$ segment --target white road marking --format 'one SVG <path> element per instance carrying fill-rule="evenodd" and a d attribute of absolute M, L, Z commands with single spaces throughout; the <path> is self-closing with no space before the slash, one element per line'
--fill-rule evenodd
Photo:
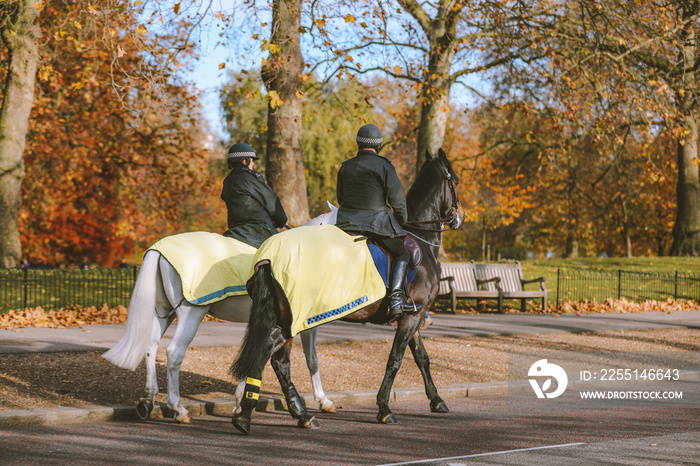
<path fill-rule="evenodd" d="M 424 460 L 385 464 L 380 466 L 396 466 L 412 464 L 426 463 L 438 461 L 457 460 L 461 459 L 510 453 L 555 448 L 583 445 L 583 441 L 578 443 L 574 443 L 554 445 L 528 448 L 511 450 L 493 452 L 470 455 L 454 457 L 438 458 Z M 460 466 L 460 463 L 449 463 L 455 466 Z"/>

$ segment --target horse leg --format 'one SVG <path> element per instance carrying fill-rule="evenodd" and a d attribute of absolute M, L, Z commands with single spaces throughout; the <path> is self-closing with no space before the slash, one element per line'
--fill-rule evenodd
<path fill-rule="evenodd" d="M 136 407 L 138 416 L 143 420 L 148 418 L 154 406 L 156 397 L 159 392 L 157 379 L 156 358 L 160 339 L 174 319 L 174 315 L 164 318 L 160 318 L 154 315 L 155 320 L 146 355 L 146 369 L 147 373 L 146 390 L 146 396 L 140 400 Z"/>
<path fill-rule="evenodd" d="M 430 371 L 430 363 L 429 358 L 418 332 L 416 332 L 409 342 L 409 346 L 412 352 L 415 361 L 422 375 L 426 394 L 430 401 L 430 406 L 431 412 L 442 413 L 448 413 L 449 409 L 439 395 L 436 387 L 432 379 Z"/>
<path fill-rule="evenodd" d="M 232 420 L 233 426 L 242 433 L 246 435 L 250 435 L 252 413 L 258 403 L 262 375 L 265 365 L 270 358 L 269 356 L 265 359 L 260 358 L 255 364 L 247 365 L 247 374 L 239 386 L 245 382 L 245 392 L 242 400 L 240 404 L 240 412 L 234 412 Z M 275 353 L 286 344 L 287 340 L 283 337 L 279 328 L 275 327 L 272 331 L 267 340 L 266 344 L 261 350 L 268 355 Z M 236 376 L 235 370 L 232 366 L 232 374 Z M 244 340 L 244 350 L 248 339 Z M 250 326 L 246 334 L 247 338 Z M 242 375 L 238 372 L 238 376 Z"/>
<path fill-rule="evenodd" d="M 377 419 L 380 423 L 387 424 L 396 424 L 398 422 L 389 408 L 389 400 L 391 391 L 396 375 L 400 369 L 404 354 L 409 341 L 412 338 L 420 324 L 420 315 L 402 315 L 398 322 L 397 329 L 383 380 L 379 391 L 377 395 L 377 404 L 379 408 Z"/>
<path fill-rule="evenodd" d="M 234 393 L 235 405 L 232 411 L 232 414 L 235 415 L 241 412 L 241 405 L 245 391 L 245 384 L 246 386 L 245 380 L 241 380 L 238 384 Z"/>
<path fill-rule="evenodd" d="M 287 405 L 288 410 L 294 419 L 298 419 L 298 426 L 303 428 L 314 429 L 320 427 L 314 416 L 310 415 L 307 411 L 304 401 L 299 395 L 291 380 L 290 359 L 290 355 L 293 339 L 290 339 L 277 351 L 271 356 L 271 365 L 277 376 L 283 391 Z"/>
<path fill-rule="evenodd" d="M 323 389 L 320 376 L 318 360 L 316 348 L 316 342 L 317 328 L 315 327 L 300 334 L 308 369 L 311 376 L 311 380 L 314 394 L 314 398 L 319 404 L 321 412 L 335 413 L 335 407 L 332 401 L 327 398 Z"/>
<path fill-rule="evenodd" d="M 194 306 L 184 302 L 177 310 L 178 324 L 172 339 L 166 349 L 167 357 L 168 391 L 167 407 L 175 411 L 174 417 L 178 423 L 191 423 L 191 416 L 187 409 L 182 406 L 179 389 L 179 380 L 180 368 L 187 349 L 194 337 L 198 329 L 200 324 L 207 312 L 208 307 L 204 306 Z"/>

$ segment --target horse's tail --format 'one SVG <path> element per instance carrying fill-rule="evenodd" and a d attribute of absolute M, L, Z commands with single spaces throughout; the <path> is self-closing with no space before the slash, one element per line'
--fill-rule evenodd
<path fill-rule="evenodd" d="M 248 284 L 248 292 L 252 300 L 252 306 L 246 332 L 243 340 L 241 349 L 236 359 L 231 366 L 230 371 L 234 378 L 240 380 L 244 377 L 262 369 L 271 355 L 272 347 L 271 334 L 278 321 L 277 301 L 275 297 L 275 283 L 269 262 L 264 262 L 255 268 L 257 269 Z"/>
<path fill-rule="evenodd" d="M 144 357 L 148 350 L 155 320 L 156 293 L 158 266 L 160 255 L 157 251 L 148 251 L 145 256 L 134 287 L 129 306 L 126 328 L 121 338 L 114 347 L 101 356 L 117 366 L 131 370 L 135 370 Z"/>

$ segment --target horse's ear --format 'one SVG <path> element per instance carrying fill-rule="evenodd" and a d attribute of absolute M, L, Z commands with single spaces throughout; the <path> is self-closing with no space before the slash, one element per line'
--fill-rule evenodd
<path fill-rule="evenodd" d="M 337 210 L 338 208 L 331 203 L 331 202 L 327 200 L 327 203 L 330 209 L 330 212 L 333 212 Z"/>
<path fill-rule="evenodd" d="M 429 161 L 433 159 L 433 158 L 430 153 L 428 149 L 426 149 L 425 154 L 426 161 Z"/>
<path fill-rule="evenodd" d="M 443 159 L 447 160 L 447 158 L 446 154 L 442 148 L 440 148 L 439 151 L 438 156 Z"/>

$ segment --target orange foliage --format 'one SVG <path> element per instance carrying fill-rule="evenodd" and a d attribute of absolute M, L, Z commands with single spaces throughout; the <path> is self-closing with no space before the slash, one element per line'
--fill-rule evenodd
<path fill-rule="evenodd" d="M 20 214 L 20 230 L 25 256 L 56 264 L 77 264 L 84 255 L 93 263 L 111 266 L 121 257 L 127 256 L 165 234 L 184 229 L 182 218 L 189 210 L 202 208 L 200 200 L 218 198 L 218 192 L 206 180 L 211 154 L 205 149 L 195 96 L 175 75 L 161 72 L 157 62 L 177 38 L 177 30 L 170 37 L 127 33 L 136 25 L 125 8 L 109 8 L 115 1 L 92 3 L 100 15 L 87 11 L 78 2 L 50 2 L 45 5 L 40 18 L 44 40 L 41 51 L 44 62 L 39 70 L 25 156 L 26 174 L 22 188 L 23 203 Z M 147 54 L 143 40 L 149 40 L 154 55 Z"/>

